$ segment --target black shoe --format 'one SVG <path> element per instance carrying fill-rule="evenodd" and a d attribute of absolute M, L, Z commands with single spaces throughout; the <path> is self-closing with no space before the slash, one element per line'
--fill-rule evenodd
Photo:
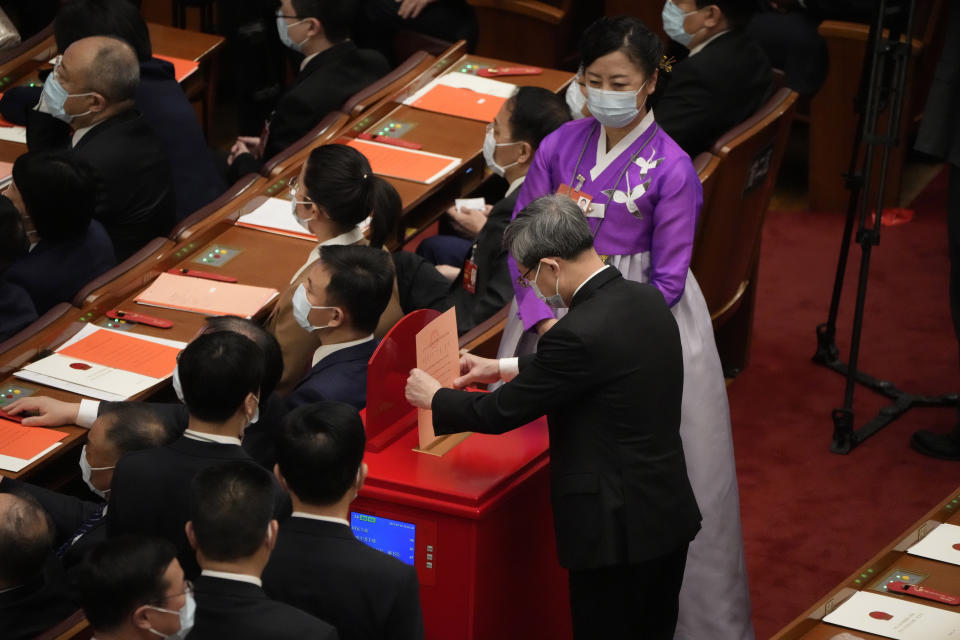
<path fill-rule="evenodd" d="M 957 432 L 942 434 L 924 430 L 914 432 L 910 440 L 910 445 L 917 451 L 924 455 L 945 460 L 960 460 L 960 438 L 956 438 Z"/>

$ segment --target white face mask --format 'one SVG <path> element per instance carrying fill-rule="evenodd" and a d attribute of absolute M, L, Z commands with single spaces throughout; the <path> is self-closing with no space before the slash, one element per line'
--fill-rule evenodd
<path fill-rule="evenodd" d="M 590 112 L 603 126 L 611 128 L 621 128 L 626 126 L 636 119 L 640 112 L 640 108 L 637 104 L 636 97 L 644 88 L 646 81 L 640 87 L 636 92 L 604 90 L 587 86 L 587 105 Z"/>
<path fill-rule="evenodd" d="M 575 78 L 569 85 L 566 94 L 566 101 L 574 119 L 579 119 L 585 117 L 583 114 L 583 108 L 587 105 L 587 100 L 582 91 L 580 83 Z"/>
<path fill-rule="evenodd" d="M 314 216 L 304 219 L 300 218 L 297 213 L 297 205 L 300 204 L 306 205 L 312 203 L 309 201 L 297 201 L 295 194 L 291 192 L 291 212 L 297 223 L 307 231 L 313 233 L 310 231 L 309 224 Z"/>
<path fill-rule="evenodd" d="M 178 364 L 172 375 L 171 383 L 177 397 L 181 403 L 185 404 L 181 381 L 179 375 Z"/>
<path fill-rule="evenodd" d="M 307 297 L 305 284 L 301 283 L 296 290 L 292 300 L 294 317 L 297 323 L 306 331 L 312 332 L 327 328 L 330 325 L 317 326 L 310 324 L 309 317 L 311 310 L 326 309 L 334 309 L 337 307 L 323 306 L 312 306 Z"/>
<path fill-rule="evenodd" d="M 665 34 L 679 44 L 689 48 L 689 46 L 694 34 L 687 33 L 684 29 L 685 17 L 697 11 L 685 12 L 671 0 L 666 0 L 661 15 Z"/>
<path fill-rule="evenodd" d="M 114 469 L 114 466 L 102 467 L 91 467 L 87 457 L 87 445 L 83 445 L 79 460 L 79 464 L 83 481 L 93 493 L 97 495 L 102 499 L 106 499 L 106 495 L 110 489 L 104 490 L 97 489 L 92 483 L 91 478 L 93 471 L 102 471 Z"/>
<path fill-rule="evenodd" d="M 146 605 L 155 610 L 179 616 L 180 629 L 176 633 L 169 635 L 165 635 L 151 628 L 147 629 L 153 634 L 169 640 L 183 640 L 190 632 L 193 629 L 196 610 L 196 603 L 192 591 L 188 589 L 185 593 L 185 605 L 178 611 L 170 610 L 152 605 Z"/>
<path fill-rule="evenodd" d="M 302 52 L 303 44 L 309 40 L 309 36 L 300 42 L 293 42 L 289 34 L 289 29 L 305 21 L 301 20 L 288 24 L 282 13 L 282 8 L 278 8 L 276 17 L 278 34 L 282 43 L 289 48 L 297 52 Z"/>
<path fill-rule="evenodd" d="M 538 263 L 538 265 L 534 278 L 531 282 L 532 289 L 537 297 L 552 308 L 562 308 L 566 306 L 559 292 L 559 278 L 556 279 L 556 284 L 555 293 L 549 297 L 542 294 L 537 284 L 537 280 L 542 262 Z"/>
<path fill-rule="evenodd" d="M 520 142 L 497 143 L 494 137 L 492 124 L 487 124 L 486 133 L 483 145 L 483 153 L 486 164 L 494 173 L 502 177 L 507 169 L 519 164 L 518 160 L 505 166 L 498 165 L 494 158 L 496 148 L 521 144 Z"/>

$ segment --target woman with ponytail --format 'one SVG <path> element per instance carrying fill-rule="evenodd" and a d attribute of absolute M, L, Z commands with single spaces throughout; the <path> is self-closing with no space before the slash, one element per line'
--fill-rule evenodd
<path fill-rule="evenodd" d="M 289 286 L 281 295 L 273 312 L 267 321 L 266 328 L 277 337 L 283 353 L 284 373 L 277 390 L 288 393 L 300 380 L 310 367 L 314 351 L 320 346 L 314 337 L 295 321 L 293 311 L 293 294 L 308 272 L 308 267 L 318 259 L 320 246 L 362 244 L 380 248 L 399 217 L 402 206 L 400 197 L 392 185 L 374 174 L 366 158 L 353 148 L 333 143 L 312 150 L 298 177 L 291 180 L 290 191 L 292 214 L 299 224 L 316 237 L 318 243 L 303 266 L 294 274 Z M 381 335 L 401 314 L 395 292 L 376 334 Z"/>

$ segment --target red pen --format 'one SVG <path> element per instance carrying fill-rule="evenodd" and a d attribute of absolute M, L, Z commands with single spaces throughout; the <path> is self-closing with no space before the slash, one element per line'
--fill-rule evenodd
<path fill-rule="evenodd" d="M 943 593 L 920 585 L 912 584 L 906 584 L 900 581 L 894 581 L 886 585 L 888 591 L 896 593 L 900 593 L 950 605 L 956 605 L 960 604 L 960 597 L 950 594 Z"/>
<path fill-rule="evenodd" d="M 180 268 L 173 268 L 168 270 L 168 273 L 176 275 L 181 275 L 218 281 L 232 283 L 236 283 L 238 280 L 234 277 L 207 272 L 190 269 Z"/>
<path fill-rule="evenodd" d="M 107 312 L 106 315 L 108 318 L 137 323 L 164 329 L 169 329 L 175 324 L 171 321 L 156 317 L 134 312 L 129 312 L 115 309 Z"/>
<path fill-rule="evenodd" d="M 0 410 L 0 418 L 6 419 L 14 422 L 21 423 L 23 419 L 22 416 L 18 416 L 12 415 L 6 412 L 7 411 Z"/>

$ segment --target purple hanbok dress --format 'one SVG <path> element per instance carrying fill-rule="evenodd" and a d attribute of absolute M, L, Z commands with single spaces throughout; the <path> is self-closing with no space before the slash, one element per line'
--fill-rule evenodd
<path fill-rule="evenodd" d="M 749 640 L 754 637 L 744 556 L 731 426 L 725 383 L 713 335 L 711 319 L 699 285 L 689 269 L 698 213 L 702 203 L 702 187 L 688 155 L 656 124 L 650 111 L 630 134 L 608 152 L 604 128 L 592 117 L 569 122 L 546 138 L 539 147 L 520 194 L 514 214 L 538 197 L 555 193 L 564 184 L 593 197 L 586 215 L 593 233 L 596 251 L 631 280 L 651 283 L 662 292 L 678 323 L 683 349 L 684 384 L 680 430 L 689 477 L 703 517 L 702 528 L 690 546 L 680 598 L 679 618 L 675 638 L 694 640 Z M 518 286 L 500 347 L 500 358 L 534 352 L 537 336 L 532 327 L 540 320 L 559 316 L 567 310 L 553 310 L 538 299 L 531 289 Z M 520 274 L 511 258 L 511 270 L 515 280 Z"/>

